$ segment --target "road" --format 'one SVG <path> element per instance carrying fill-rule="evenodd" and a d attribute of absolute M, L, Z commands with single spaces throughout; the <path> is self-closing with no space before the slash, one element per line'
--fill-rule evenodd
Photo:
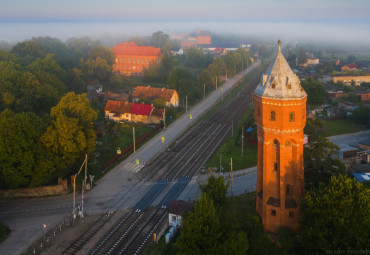
<path fill-rule="evenodd" d="M 189 111 L 152 139 L 146 144 L 128 158 L 113 169 L 97 183 L 97 186 L 85 195 L 85 213 L 95 213 L 104 211 L 119 201 L 126 208 L 130 207 L 136 204 L 140 199 L 154 184 L 152 183 L 139 183 L 135 174 L 131 169 L 138 159 L 140 163 L 149 162 L 154 158 L 186 131 L 192 124 L 200 118 L 213 106 L 222 98 L 223 94 L 229 90 L 243 77 L 261 63 L 257 62 L 233 78 L 229 79 L 227 83 L 222 86 L 216 91 L 212 92 L 207 98 L 191 108 Z M 0 220 L 10 228 L 11 232 L 7 239 L 0 246 L 0 254 L 21 254 L 44 233 L 43 224 L 46 224 L 46 231 L 56 225 L 72 212 L 72 195 L 66 196 L 25 199 L 3 200 L 0 204 Z M 163 145 L 160 137 L 165 137 L 165 142 Z M 123 195 L 126 200 L 122 200 Z M 192 120 L 189 119 L 191 114 Z"/>

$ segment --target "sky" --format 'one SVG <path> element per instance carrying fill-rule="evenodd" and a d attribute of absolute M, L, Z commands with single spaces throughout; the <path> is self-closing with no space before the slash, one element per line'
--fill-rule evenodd
<path fill-rule="evenodd" d="M 52 35 L 64 39 L 69 36 L 82 36 L 107 32 L 112 33 L 121 33 L 142 35 L 161 30 L 168 33 L 180 32 L 180 30 L 189 30 L 184 32 L 188 32 L 197 28 L 208 29 L 215 33 L 229 32 L 243 34 L 268 35 L 279 36 L 299 36 L 337 38 L 349 36 L 353 39 L 365 41 L 370 39 L 370 0 L 243 0 L 143 0 L 137 1 L 127 0 L 0 0 L 0 40 L 20 40 L 27 37 Z M 156 31 L 148 31 L 152 28 Z"/>

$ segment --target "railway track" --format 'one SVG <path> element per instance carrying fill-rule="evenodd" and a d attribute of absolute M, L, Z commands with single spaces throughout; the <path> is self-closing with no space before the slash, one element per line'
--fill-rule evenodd
<path fill-rule="evenodd" d="M 232 122 L 236 123 L 243 115 L 250 104 L 252 99 L 251 94 L 254 90 L 259 80 L 260 74 L 257 74 L 249 84 L 242 89 L 234 99 L 222 107 L 206 120 L 202 121 L 188 132 L 174 145 L 172 149 L 161 154 L 150 166 L 146 166 L 140 173 L 141 177 L 141 182 L 137 184 L 137 190 L 144 182 L 151 181 L 155 181 L 155 183 L 151 188 L 134 207 L 134 208 L 120 219 L 104 236 L 90 252 L 89 254 L 142 254 L 147 246 L 153 242 L 152 237 L 153 233 L 162 225 L 167 214 L 167 207 L 170 201 L 177 198 L 187 186 L 191 179 L 202 167 L 207 162 L 217 149 L 227 137 L 231 130 Z M 97 222 L 101 225 L 95 230 L 91 229 L 82 234 L 79 238 L 66 249 L 62 254 L 73 254 L 80 250 L 99 229 L 107 221 L 103 218 Z M 160 201 L 157 206 L 151 206 L 154 201 L 167 187 L 169 190 Z M 123 196 L 115 203 L 115 209 L 119 208 L 127 198 Z"/>

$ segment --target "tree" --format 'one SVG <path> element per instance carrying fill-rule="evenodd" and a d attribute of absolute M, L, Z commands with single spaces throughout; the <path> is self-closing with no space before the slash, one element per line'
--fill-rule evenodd
<path fill-rule="evenodd" d="M 344 175 L 332 176 L 328 185 L 321 184 L 317 189 L 307 192 L 302 203 L 302 207 L 304 214 L 300 221 L 300 232 L 299 236 L 303 247 L 307 254 L 321 254 L 328 251 L 340 251 L 363 250 L 369 249 L 370 231 L 369 233 L 370 219 L 367 214 L 370 212 L 370 189 L 359 183 L 353 178 L 348 178 Z"/>
<path fill-rule="evenodd" d="M 221 234 L 220 224 L 216 209 L 211 198 L 210 199 L 206 193 L 202 193 L 200 199 L 196 201 L 193 209 L 185 216 L 179 238 L 176 244 L 178 250 L 178 254 L 217 254 L 219 251 L 219 244 L 218 240 L 221 238 Z"/>
<path fill-rule="evenodd" d="M 114 55 L 112 49 L 108 48 L 104 46 L 94 46 L 89 50 L 88 55 L 89 56 L 87 60 L 84 65 L 90 78 L 96 78 L 104 82 L 108 82 L 110 77 L 112 73 L 112 65 L 114 62 Z"/>
<path fill-rule="evenodd" d="M 40 142 L 40 138 L 45 130 L 46 126 L 42 119 L 33 113 L 25 112 L 17 114 L 7 108 L 0 115 L 0 181 L 2 188 L 14 188 L 34 186 L 46 183 L 50 181 L 54 168 L 51 163 L 51 160 L 44 156 L 49 154 Z"/>
<path fill-rule="evenodd" d="M 164 109 L 166 106 L 166 101 L 164 99 L 160 98 L 157 98 L 152 101 L 152 102 L 155 108 L 160 109 Z"/>
<path fill-rule="evenodd" d="M 169 35 L 162 32 L 162 31 L 158 31 L 152 34 L 152 44 L 155 46 L 153 47 L 161 48 L 166 44 L 169 39 Z"/>
<path fill-rule="evenodd" d="M 316 140 L 323 135 L 322 134 L 322 133 L 324 129 L 324 124 L 322 120 L 318 118 L 314 118 L 316 119 L 307 119 L 306 124 L 304 130 L 304 134 L 308 135 L 308 138 L 310 142 L 318 141 Z"/>
<path fill-rule="evenodd" d="M 304 149 L 305 178 L 306 186 L 308 188 L 313 187 L 317 187 L 320 182 L 327 184 L 333 175 L 344 174 L 346 173 L 344 165 L 337 159 L 331 156 L 338 154 L 339 148 L 338 146 L 332 143 L 325 137 L 318 137 L 316 141 L 310 142 L 309 147 Z"/>
<path fill-rule="evenodd" d="M 168 83 L 169 87 L 174 89 L 178 91 L 180 98 L 185 98 L 186 95 L 189 95 L 196 96 L 195 91 L 196 89 L 195 84 L 195 80 L 191 74 L 187 71 L 181 68 L 176 68 L 169 74 L 168 79 Z"/>
<path fill-rule="evenodd" d="M 319 105 L 324 103 L 326 98 L 326 90 L 323 84 L 320 82 L 314 79 L 308 78 L 310 79 L 304 80 L 301 82 L 303 89 L 306 91 L 307 95 L 307 103 L 310 104 Z"/>
<path fill-rule="evenodd" d="M 225 57 L 225 60 L 226 68 L 228 71 L 228 75 L 233 74 L 235 75 L 237 71 L 237 68 L 240 64 L 242 60 L 240 54 L 231 51 L 230 53 L 229 51 Z"/>
<path fill-rule="evenodd" d="M 63 97 L 57 105 L 51 109 L 50 118 L 51 116 L 51 124 L 47 129 L 42 138 L 42 142 L 55 153 L 55 155 L 62 159 L 62 164 L 59 168 L 64 168 L 74 163 L 76 159 L 83 157 L 84 154 L 93 152 L 95 145 L 95 140 L 94 121 L 97 117 L 97 113 L 90 107 L 90 104 L 85 94 L 77 95 L 73 92 L 69 92 Z"/>
<path fill-rule="evenodd" d="M 368 106 L 359 106 L 358 108 L 352 111 L 352 115 L 350 117 L 351 120 L 358 124 L 365 125 L 366 127 L 370 127 L 370 107 Z"/>
<path fill-rule="evenodd" d="M 298 51 L 298 64 L 301 65 L 305 64 L 307 59 L 306 52 L 304 48 L 305 47 L 300 47 Z"/>
<path fill-rule="evenodd" d="M 208 179 L 207 184 L 203 185 L 200 186 L 201 191 L 209 196 L 212 200 L 216 208 L 223 207 L 225 207 L 227 199 L 227 192 L 229 185 L 229 181 L 228 181 L 225 186 L 225 177 L 221 176 L 217 178 L 213 175 L 211 175 Z"/>
<path fill-rule="evenodd" d="M 228 183 L 226 184 L 223 176 L 216 178 L 212 175 L 208 180 L 207 184 L 200 187 L 202 191 L 200 199 L 196 201 L 193 209 L 185 216 L 179 238 L 175 245 L 179 248 L 179 254 L 231 254 L 246 254 L 249 246 L 248 236 L 245 232 L 241 230 L 241 226 L 237 223 L 235 215 L 228 210 L 228 206 L 226 194 L 227 194 Z"/>

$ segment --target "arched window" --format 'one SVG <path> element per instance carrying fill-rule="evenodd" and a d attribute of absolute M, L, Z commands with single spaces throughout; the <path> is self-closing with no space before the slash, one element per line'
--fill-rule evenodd
<path fill-rule="evenodd" d="M 275 121 L 275 111 L 271 111 L 270 118 L 270 120 Z"/>
<path fill-rule="evenodd" d="M 294 122 L 295 120 L 295 116 L 294 112 L 290 112 L 289 115 L 289 120 L 290 122 Z"/>

